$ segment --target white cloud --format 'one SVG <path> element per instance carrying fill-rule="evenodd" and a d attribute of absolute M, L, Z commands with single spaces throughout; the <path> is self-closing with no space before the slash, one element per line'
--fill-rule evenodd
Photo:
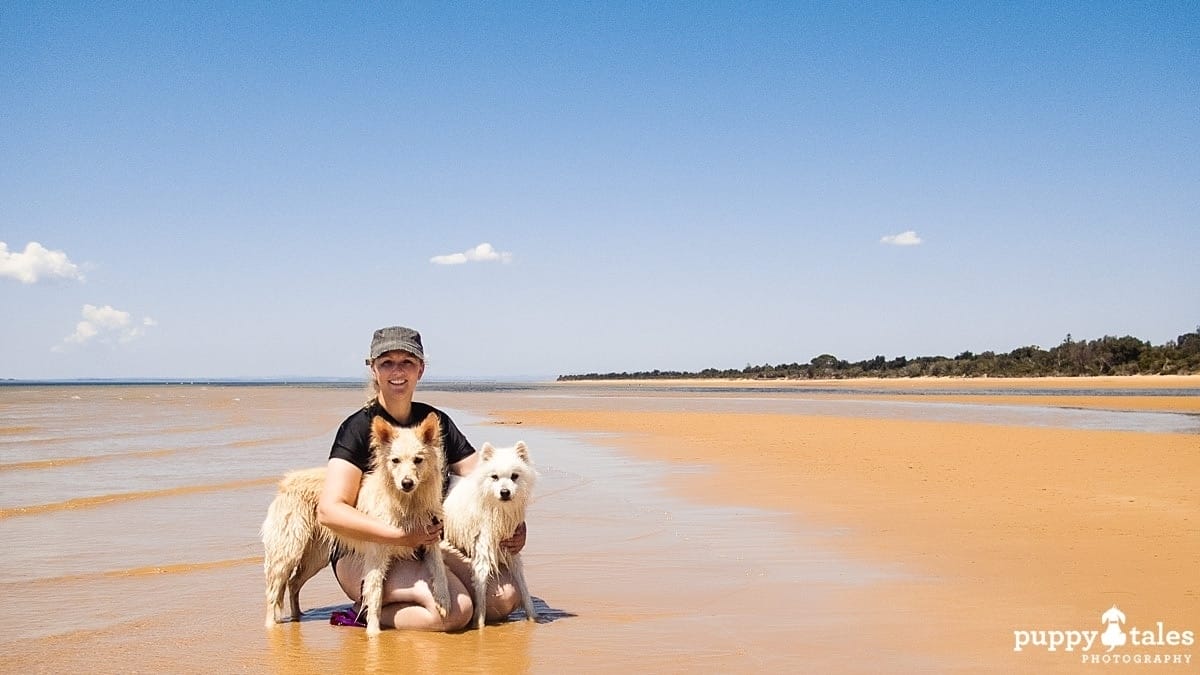
<path fill-rule="evenodd" d="M 110 305 L 99 307 L 86 303 L 81 310 L 82 319 L 77 324 L 74 332 L 63 340 L 62 344 L 53 347 L 51 351 L 60 352 L 70 345 L 83 345 L 95 340 L 106 343 L 128 343 L 143 336 L 148 328 L 158 324 L 154 319 L 147 317 L 136 323 L 132 322 L 130 312 L 115 309 Z"/>
<path fill-rule="evenodd" d="M 25 284 L 32 284 L 44 279 L 71 279 L 83 281 L 84 277 L 79 267 L 70 261 L 64 252 L 48 250 L 38 242 L 29 242 L 23 252 L 10 252 L 5 242 L 0 241 L 0 277 L 7 277 Z"/>
<path fill-rule="evenodd" d="M 512 253 L 496 251 L 491 244 L 486 242 L 464 252 L 434 256 L 429 261 L 434 264 L 445 265 L 456 265 L 471 262 L 478 262 L 499 261 L 505 264 L 512 261 Z"/>
<path fill-rule="evenodd" d="M 145 334 L 147 328 L 156 326 L 157 322 L 153 318 L 145 317 L 140 324 L 132 327 L 124 328 L 119 335 L 119 341 L 122 343 L 127 343 L 139 338 Z"/>
<path fill-rule="evenodd" d="M 900 246 L 912 246 L 921 244 L 922 241 L 915 231 L 910 230 L 898 234 L 885 236 L 881 238 L 880 242 L 886 244 Z"/>

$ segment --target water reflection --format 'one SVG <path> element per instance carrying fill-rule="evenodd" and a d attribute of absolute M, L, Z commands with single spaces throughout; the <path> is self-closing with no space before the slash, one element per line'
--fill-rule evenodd
<path fill-rule="evenodd" d="M 456 672 L 480 672 L 504 674 L 526 673 L 531 670 L 531 644 L 536 626 L 520 621 L 454 634 L 401 631 L 384 631 L 377 639 L 368 639 L 362 628 L 334 628 L 328 625 L 329 614 L 336 605 L 306 612 L 306 619 L 298 623 L 282 624 L 266 631 L 269 659 L 265 670 L 278 674 L 347 672 L 352 673 L 410 672 L 421 673 Z"/>

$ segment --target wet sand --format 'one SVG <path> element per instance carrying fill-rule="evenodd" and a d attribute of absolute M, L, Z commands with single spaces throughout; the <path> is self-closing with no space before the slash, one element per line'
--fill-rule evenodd
<path fill-rule="evenodd" d="M 902 572 L 902 578 L 833 593 L 836 604 L 855 607 L 852 624 L 866 654 L 926 654 L 934 670 L 967 668 L 1001 672 L 1029 669 L 1075 671 L 1084 665 L 1060 652 L 1014 651 L 1014 630 L 1059 628 L 1100 629 L 1099 615 L 1115 603 L 1137 624 L 1196 631 L 1200 626 L 1200 440 L 1196 435 L 1043 429 L 901 420 L 871 420 L 795 415 L 732 414 L 528 409 L 495 411 L 506 423 L 618 434 L 622 446 L 637 454 L 683 466 L 708 467 L 672 479 L 672 486 L 689 499 L 783 511 L 804 526 L 846 532 L 834 545 L 836 552 Z M 1143 410 L 1194 411 L 1196 398 L 1137 396 Z M 1095 397 L 1037 397 L 1037 405 L 1109 405 Z M 1141 388 L 1195 386 L 1196 378 L 1138 379 Z M 813 654 L 812 646 L 800 638 L 785 646 L 800 664 Z M 784 604 L 800 611 L 816 611 L 803 588 Z M 853 671 L 871 669 L 844 651 L 834 667 Z M 1170 646 L 1147 649 L 1147 653 L 1200 655 L 1200 649 Z M 1029 396 L 993 396 L 985 403 L 1031 405 Z M 914 662 L 884 660 L 872 661 L 881 670 L 907 670 Z M 1079 379 L 1060 382 L 1032 381 L 1039 387 L 1080 387 Z M 1123 377 L 1087 385 L 1128 387 Z M 935 400 L 965 401 L 962 396 L 937 396 Z M 1030 381 L 1009 382 L 1010 387 L 1029 387 Z"/>
<path fill-rule="evenodd" d="M 763 391 L 795 390 L 815 399 L 856 400 L 925 401 L 1001 405 L 1040 405 L 1069 408 L 1200 413 L 1200 395 L 1155 394 L 1181 390 L 1200 391 L 1200 375 L 1130 376 L 1015 378 L 861 378 L 837 380 L 771 380 L 703 379 L 577 381 L 559 383 L 563 388 L 597 386 L 626 391 L 651 390 L 662 387 L 689 390 L 751 388 Z M 1079 395 L 1079 391 L 1089 391 L 1091 395 Z"/>
<path fill-rule="evenodd" d="M 169 494 L 23 514 L 14 506 L 0 516 L 0 532 L 23 547 L 53 547 L 30 559 L 63 569 L 27 582 L 21 569 L 5 569 L 4 592 L 10 608 L 0 623 L 0 672 L 367 672 L 439 670 L 473 672 L 943 672 L 1090 671 L 1074 654 L 1013 650 L 1014 629 L 1102 629 L 1098 615 L 1114 603 L 1140 628 L 1200 630 L 1200 492 L 1200 435 L 1071 430 L 897 419 L 707 411 L 614 409 L 627 385 L 559 398 L 580 388 L 552 386 L 531 392 L 475 393 L 429 392 L 419 398 L 458 411 L 456 418 L 474 443 L 528 441 L 543 477 L 532 509 L 525 567 L 545 620 L 535 625 L 520 621 L 450 636 L 388 631 L 371 645 L 360 630 L 329 627 L 329 612 L 346 604 L 328 571 L 304 588 L 305 620 L 264 631 L 260 553 L 256 529 L 273 491 L 267 482 L 277 469 L 321 463 L 337 422 L 362 399 L 356 391 L 225 390 L 194 394 L 196 408 L 233 410 L 221 434 L 239 453 L 263 453 L 261 474 L 218 476 L 220 491 L 181 486 Z M 57 551 L 53 533 L 95 530 L 98 524 L 139 534 L 113 551 Z M 302 432 L 289 427 L 276 455 L 269 440 L 246 442 L 247 429 L 289 420 L 309 409 Z M 1200 654 L 1197 648 L 1162 648 L 1157 652 Z M 1153 667 L 1179 673 L 1195 669 L 1190 666 Z M 11 468 L 0 476 L 36 469 Z"/>

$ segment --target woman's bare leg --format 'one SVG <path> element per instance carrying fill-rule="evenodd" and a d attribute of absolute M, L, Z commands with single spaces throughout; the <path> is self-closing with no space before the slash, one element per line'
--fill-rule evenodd
<path fill-rule="evenodd" d="M 394 560 L 386 574 L 383 591 L 383 605 L 380 615 L 381 625 L 401 629 L 433 631 L 450 631 L 463 629 L 472 617 L 472 606 L 469 591 L 454 572 L 447 575 L 451 601 L 446 618 L 442 619 L 438 613 L 431 588 L 432 580 L 423 562 L 419 560 Z M 362 557 L 350 554 L 337 561 L 336 576 L 346 596 L 356 604 L 361 603 L 361 585 L 364 574 Z M 446 556 L 448 572 L 452 571 L 450 556 Z"/>
<path fill-rule="evenodd" d="M 486 621 L 491 622 L 498 622 L 507 618 L 521 603 L 521 597 L 508 571 L 503 569 L 498 578 L 489 579 L 485 596 L 487 601 Z M 473 588 L 471 563 L 457 550 L 447 550 L 443 547 L 445 562 L 452 587 L 456 577 L 469 595 L 473 595 L 471 589 Z"/>

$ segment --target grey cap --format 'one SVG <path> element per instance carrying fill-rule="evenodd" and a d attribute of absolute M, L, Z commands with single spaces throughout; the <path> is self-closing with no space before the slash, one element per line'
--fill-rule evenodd
<path fill-rule="evenodd" d="M 401 350 L 411 353 L 423 362 L 425 359 L 420 334 L 415 329 L 399 326 L 376 329 L 372 339 L 369 356 L 366 360 L 368 366 L 383 353 L 395 350 Z"/>

